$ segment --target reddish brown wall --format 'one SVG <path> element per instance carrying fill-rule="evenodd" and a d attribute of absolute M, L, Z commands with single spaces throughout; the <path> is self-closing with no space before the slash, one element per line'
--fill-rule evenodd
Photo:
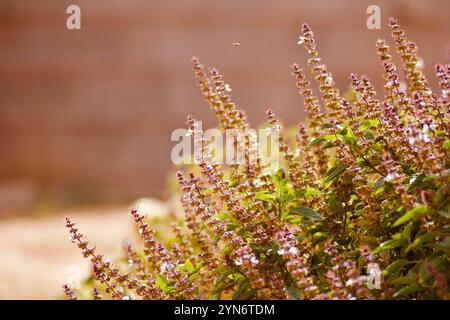
<path fill-rule="evenodd" d="M 389 36 L 384 24 L 390 15 L 397 16 L 411 38 L 418 43 L 428 74 L 433 63 L 445 61 L 445 47 L 450 42 L 448 16 L 450 2 L 445 0 L 421 1 L 245 1 L 241 0 L 211 1 L 88 0 L 84 1 L 40 0 L 2 0 L 0 4 L 0 191 L 15 181 L 29 181 L 41 188 L 56 188 L 68 194 L 122 196 L 160 195 L 170 166 L 170 134 L 173 129 L 183 126 L 186 115 L 191 113 L 205 120 L 207 126 L 214 124 L 213 116 L 203 102 L 193 80 L 189 59 L 197 54 L 204 64 L 217 66 L 233 86 L 233 93 L 238 103 L 247 110 L 253 125 L 264 121 L 264 111 L 269 106 L 290 125 L 302 119 L 302 106 L 288 67 L 294 61 L 305 63 L 305 53 L 296 43 L 300 24 L 307 20 L 316 32 L 320 52 L 343 90 L 349 85 L 346 78 L 350 72 L 366 73 L 380 83 L 380 69 L 374 49 L 375 39 Z M 80 4 L 82 12 L 82 31 L 68 31 L 65 26 L 65 10 L 68 4 Z M 367 5 L 377 3 L 382 7 L 383 30 L 370 31 L 365 27 Z M 231 41 L 241 42 L 239 47 L 230 46 Z"/>

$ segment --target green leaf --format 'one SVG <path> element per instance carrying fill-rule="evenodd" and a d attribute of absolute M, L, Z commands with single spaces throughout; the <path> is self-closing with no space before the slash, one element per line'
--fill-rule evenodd
<path fill-rule="evenodd" d="M 331 148 L 336 147 L 335 143 L 331 141 L 326 142 L 323 146 L 322 149 L 327 149 Z"/>
<path fill-rule="evenodd" d="M 192 264 L 189 259 L 187 259 L 184 264 L 177 267 L 180 271 L 185 271 L 189 273 L 190 274 L 194 272 L 195 271 L 195 267 Z"/>
<path fill-rule="evenodd" d="M 443 186 L 439 188 L 433 198 L 433 203 L 436 207 L 440 207 L 444 201 L 445 199 L 445 186 Z"/>
<path fill-rule="evenodd" d="M 331 123 L 325 123 L 321 126 L 323 129 L 332 128 L 335 126 Z"/>
<path fill-rule="evenodd" d="M 231 188 L 237 187 L 239 185 L 239 181 L 237 180 L 233 181 L 232 181 L 229 186 Z"/>
<path fill-rule="evenodd" d="M 379 120 L 375 119 L 365 119 L 362 121 L 362 125 L 360 127 L 361 130 L 368 129 L 376 127 L 379 123 Z"/>
<path fill-rule="evenodd" d="M 325 135 L 320 137 L 319 137 L 312 140 L 310 143 L 311 146 L 322 142 L 325 141 L 330 141 L 335 139 L 335 136 L 333 135 Z"/>
<path fill-rule="evenodd" d="M 266 193 L 261 191 L 259 192 L 257 192 L 254 199 L 266 202 L 273 204 L 275 204 L 276 200 L 274 195 L 270 193 Z"/>
<path fill-rule="evenodd" d="M 274 177 L 274 181 L 277 189 L 278 197 L 278 198 L 282 199 L 280 198 L 285 194 L 285 190 L 286 180 L 284 177 L 284 173 L 283 169 L 279 169 Z"/>
<path fill-rule="evenodd" d="M 320 194 L 320 190 L 310 187 L 307 187 L 305 194 L 306 197 L 313 196 Z"/>
<path fill-rule="evenodd" d="M 391 285 L 396 285 L 405 286 L 412 283 L 415 283 L 416 279 L 417 278 L 413 275 L 406 275 L 408 276 L 403 276 L 396 278 L 395 279 L 391 281 Z"/>
<path fill-rule="evenodd" d="M 216 213 L 216 217 L 221 220 L 226 220 L 232 218 L 230 214 L 231 213 L 226 212 L 222 212 L 217 214 Z"/>
<path fill-rule="evenodd" d="M 364 137 L 369 140 L 372 140 L 374 137 L 373 133 L 370 131 L 365 131 L 364 133 Z"/>
<path fill-rule="evenodd" d="M 200 262 L 196 264 L 195 268 L 195 272 L 197 272 L 203 268 L 204 266 L 204 262 Z"/>
<path fill-rule="evenodd" d="M 415 263 L 415 261 L 409 261 L 405 259 L 400 259 L 396 260 L 383 270 L 383 276 L 386 276 L 395 273 L 400 270 L 404 266 Z"/>
<path fill-rule="evenodd" d="M 331 181 L 341 175 L 349 166 L 348 164 L 338 163 L 336 166 L 329 170 L 326 177 L 324 181 L 323 181 L 325 184 Z"/>
<path fill-rule="evenodd" d="M 169 282 L 167 278 L 163 275 L 159 274 L 155 283 L 155 285 L 159 287 L 159 288 L 163 290 L 167 288 L 169 284 Z"/>
<path fill-rule="evenodd" d="M 423 182 L 426 182 L 431 181 L 431 182 L 437 178 L 439 176 L 435 175 L 428 175 L 423 178 Z"/>
<path fill-rule="evenodd" d="M 228 269 L 227 269 L 223 271 L 216 280 L 215 285 L 217 285 L 221 283 L 226 279 L 227 279 L 230 274 L 232 274 L 232 270 Z"/>
<path fill-rule="evenodd" d="M 418 217 L 423 215 L 428 212 L 429 208 L 426 206 L 421 205 L 414 208 L 407 212 L 401 217 L 393 224 L 393 227 L 396 227 L 412 219 L 414 219 Z"/>
<path fill-rule="evenodd" d="M 343 140 L 344 144 L 352 146 L 356 146 L 358 141 L 358 139 L 356 137 L 352 136 L 344 136 Z"/>
<path fill-rule="evenodd" d="M 446 149 L 450 149 L 450 140 L 448 139 L 443 142 L 443 147 Z"/>
<path fill-rule="evenodd" d="M 188 279 L 189 283 L 191 283 L 196 280 L 200 278 L 200 275 L 197 273 L 195 273 L 191 275 Z"/>
<path fill-rule="evenodd" d="M 396 292 L 393 296 L 395 298 L 403 296 L 408 296 L 411 294 L 421 290 L 421 287 L 417 284 L 412 284 L 408 286 L 403 288 Z"/>
<path fill-rule="evenodd" d="M 299 206 L 292 209 L 294 212 L 290 214 L 298 214 L 306 217 L 313 220 L 320 220 L 321 218 L 321 217 L 317 212 L 310 208 L 302 206 Z"/>
<path fill-rule="evenodd" d="M 420 245 L 429 240 L 435 237 L 440 234 L 437 232 L 430 232 L 428 233 L 422 234 L 422 235 L 416 238 L 415 239 L 406 249 L 405 252 L 406 253 Z"/>
<path fill-rule="evenodd" d="M 408 243 L 405 239 L 401 238 L 395 238 L 380 244 L 380 246 L 373 251 L 373 254 L 383 251 L 402 246 Z"/>
<path fill-rule="evenodd" d="M 402 237 L 409 242 L 410 242 L 411 238 L 411 234 L 413 226 L 413 222 L 410 222 L 404 229 L 402 233 Z"/>
<path fill-rule="evenodd" d="M 240 283 L 237 290 L 234 293 L 231 299 L 233 300 L 244 299 L 246 295 L 244 294 L 250 287 L 249 281 L 247 279 L 243 279 Z"/>

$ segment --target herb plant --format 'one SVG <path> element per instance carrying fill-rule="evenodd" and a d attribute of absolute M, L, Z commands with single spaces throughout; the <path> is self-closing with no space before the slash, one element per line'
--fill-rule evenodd
<path fill-rule="evenodd" d="M 318 86 L 321 95 L 315 96 L 303 69 L 297 64 L 292 65 L 292 72 L 308 116 L 306 124 L 300 123 L 294 140 L 285 135 L 274 113 L 269 109 L 267 130 L 279 133 L 279 150 L 283 159 L 279 167 L 246 161 L 242 164 L 221 165 L 214 163 L 208 148 L 209 141 L 201 140 L 202 150 L 198 165 L 189 173 L 177 172 L 184 220 L 170 214 L 172 234 L 161 241 L 146 218 L 133 208 L 131 214 L 143 243 L 143 249 L 135 249 L 129 243 L 124 246 L 125 258 L 113 264 L 91 247 L 70 218 L 65 218 L 72 240 L 92 263 L 92 272 L 83 289 L 78 293 L 66 284 L 63 289 L 69 298 L 160 299 L 449 299 L 450 201 L 450 150 L 449 65 L 435 65 L 439 92 L 433 93 L 424 74 L 416 45 L 407 38 L 395 19 L 390 19 L 389 24 L 396 50 L 400 57 L 401 66 L 397 67 L 392 60 L 390 46 L 383 40 L 378 40 L 376 44 L 385 82 L 384 97 L 378 97 L 368 77 L 350 74 L 352 93 L 343 97 L 335 86 L 332 76 L 319 57 L 313 32 L 307 24 L 302 25 L 299 41 L 307 50 L 309 57 L 307 64 Z M 198 84 L 205 99 L 217 115 L 221 129 L 247 130 L 249 126 L 245 114 L 232 102 L 229 87 L 215 68 L 207 72 L 195 57 L 193 67 Z M 253 143 L 245 137 L 236 143 L 245 145 L 246 155 L 256 152 Z M 193 132 L 198 131 L 193 118 L 189 116 L 188 127 Z"/>

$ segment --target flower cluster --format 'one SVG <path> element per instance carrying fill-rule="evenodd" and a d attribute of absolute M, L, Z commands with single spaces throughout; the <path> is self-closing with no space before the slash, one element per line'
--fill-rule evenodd
<path fill-rule="evenodd" d="M 142 242 L 142 249 L 134 249 L 129 242 L 124 245 L 125 259 L 117 261 L 117 267 L 91 247 L 69 217 L 65 221 L 72 240 L 92 263 L 92 281 L 85 284 L 90 290 L 89 297 L 65 285 L 64 292 L 68 298 L 163 299 L 449 299 L 450 197 L 450 144 L 449 65 L 439 64 L 435 67 L 438 91 L 433 93 L 415 44 L 409 40 L 396 20 L 390 18 L 389 22 L 396 51 L 402 64 L 396 66 L 386 41 L 378 40 L 376 44 L 384 80 L 384 96 L 378 96 L 367 76 L 350 74 L 351 92 L 343 98 L 319 55 L 313 31 L 307 24 L 303 24 L 298 42 L 308 53 L 307 65 L 319 88 L 319 95 L 315 95 L 304 70 L 296 63 L 291 69 L 308 117 L 306 123 L 299 123 L 295 140 L 286 134 L 272 110 L 267 111 L 267 132 L 276 132 L 282 161 L 279 166 L 263 164 L 258 157 L 258 142 L 247 135 L 236 135 L 234 143 L 245 146 L 244 162 L 223 166 L 215 163 L 209 145 L 193 117 L 188 117 L 187 127 L 200 147 L 195 167 L 184 166 L 177 173 L 182 214 L 168 214 L 169 232 L 163 237 L 150 227 L 152 220 L 132 209 L 131 214 Z M 202 93 L 217 117 L 221 129 L 245 133 L 249 128 L 245 113 L 237 108 L 230 95 L 231 89 L 217 69 L 206 70 L 195 57 L 192 61 L 196 79 Z M 258 161 L 248 161 L 251 155 Z"/>

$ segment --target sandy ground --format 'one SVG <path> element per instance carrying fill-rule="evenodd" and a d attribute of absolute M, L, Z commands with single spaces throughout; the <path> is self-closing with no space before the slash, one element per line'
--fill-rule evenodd
<path fill-rule="evenodd" d="M 61 285 L 67 281 L 76 283 L 78 278 L 83 277 L 87 274 L 89 266 L 78 249 L 69 241 L 67 231 L 64 226 L 64 215 L 70 215 L 78 224 L 79 228 L 87 237 L 88 241 L 97 246 L 98 251 L 112 258 L 121 254 L 122 241 L 133 234 L 132 230 L 133 226 L 131 218 L 128 213 L 130 208 L 118 208 L 75 212 L 37 219 L 25 218 L 19 218 L 7 220 L 0 222 L 0 299 L 53 299 L 61 297 Z"/>

